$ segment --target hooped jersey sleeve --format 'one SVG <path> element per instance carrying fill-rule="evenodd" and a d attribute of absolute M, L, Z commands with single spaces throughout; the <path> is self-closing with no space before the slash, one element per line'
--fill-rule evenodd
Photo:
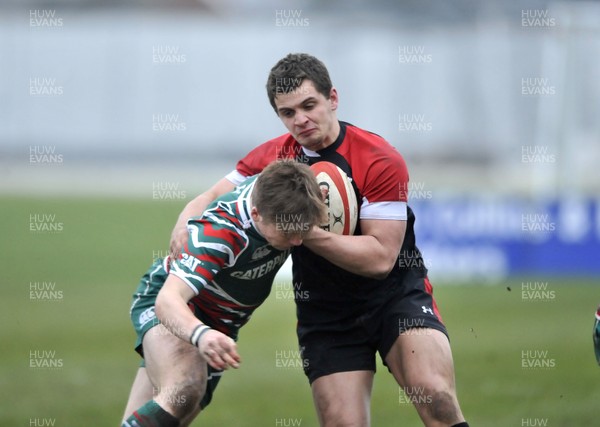
<path fill-rule="evenodd" d="M 189 238 L 185 245 L 180 258 L 172 262 L 170 272 L 178 277 L 194 290 L 196 295 L 211 282 L 222 269 L 233 266 L 239 256 L 248 246 L 249 240 L 245 232 L 234 223 L 221 219 L 208 219 L 204 218 L 193 218 L 188 221 Z"/>

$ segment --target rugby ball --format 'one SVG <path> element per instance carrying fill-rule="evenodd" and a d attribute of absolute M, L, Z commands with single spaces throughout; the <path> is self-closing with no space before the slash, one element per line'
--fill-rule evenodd
<path fill-rule="evenodd" d="M 327 209 L 327 222 L 319 226 L 323 229 L 341 235 L 353 235 L 358 219 L 358 206 L 356 196 L 349 178 L 344 171 L 331 162 L 321 161 L 310 166 L 315 175 L 323 196 Z"/>

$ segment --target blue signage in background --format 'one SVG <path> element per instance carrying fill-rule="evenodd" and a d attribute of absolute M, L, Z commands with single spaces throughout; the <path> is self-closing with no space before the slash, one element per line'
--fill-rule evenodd
<path fill-rule="evenodd" d="M 600 200 L 578 198 L 539 201 L 523 199 L 490 197 L 486 198 L 461 197 L 457 198 L 435 198 L 410 200 L 410 205 L 416 216 L 415 229 L 418 247 L 422 250 L 425 263 L 436 280 L 470 280 L 494 282 L 510 276 L 531 276 L 600 277 Z"/>

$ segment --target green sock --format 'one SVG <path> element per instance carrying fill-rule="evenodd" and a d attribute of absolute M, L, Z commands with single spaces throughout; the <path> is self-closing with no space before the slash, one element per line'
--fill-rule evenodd
<path fill-rule="evenodd" d="M 128 419 L 124 421 L 121 427 L 179 427 L 179 420 L 159 406 L 154 400 L 150 400 L 131 415 Z"/>

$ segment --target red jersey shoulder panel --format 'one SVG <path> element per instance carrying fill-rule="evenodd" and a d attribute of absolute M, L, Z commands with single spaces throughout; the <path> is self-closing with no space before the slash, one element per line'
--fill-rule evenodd
<path fill-rule="evenodd" d="M 369 203 L 387 201 L 407 201 L 407 191 L 409 176 L 406 164 L 400 153 L 382 137 L 352 125 L 347 124 L 345 140 L 337 150 L 348 162 L 352 170 L 353 178 L 362 196 L 367 199 Z"/>
<path fill-rule="evenodd" d="M 236 170 L 244 176 L 249 177 L 260 173 L 267 165 L 276 160 L 295 158 L 297 154 L 301 153 L 301 147 L 293 138 L 291 134 L 287 133 L 266 142 L 253 149 L 242 159 L 236 164 Z"/>
<path fill-rule="evenodd" d="M 409 177 L 405 161 L 398 151 L 383 138 L 375 134 L 349 124 L 343 124 L 347 127 L 345 137 L 341 145 L 337 148 L 337 152 L 345 158 L 352 170 L 353 178 L 361 195 L 367 199 L 369 203 L 378 202 L 399 201 L 406 202 Z M 241 174 L 248 177 L 260 173 L 267 165 L 273 161 L 286 158 L 292 158 L 302 155 L 302 148 L 293 138 L 291 134 L 287 133 L 264 143 L 252 150 L 241 160 L 236 164 L 236 170 Z"/>

